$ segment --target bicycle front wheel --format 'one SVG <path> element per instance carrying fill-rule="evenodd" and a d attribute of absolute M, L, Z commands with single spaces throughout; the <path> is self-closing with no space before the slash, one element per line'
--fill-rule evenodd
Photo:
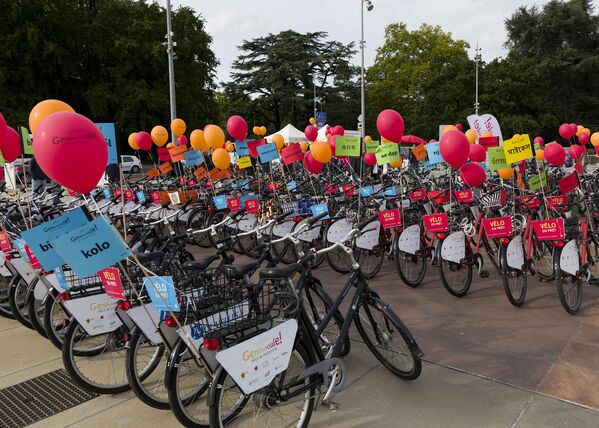
<path fill-rule="evenodd" d="M 437 248 L 438 269 L 443 285 L 449 293 L 457 297 L 462 297 L 466 295 L 470 288 L 472 283 L 472 264 L 468 263 L 458 263 L 441 258 L 441 246 L 443 241 L 439 241 Z M 470 250 L 466 246 L 466 256 L 470 255 Z"/>
<path fill-rule="evenodd" d="M 560 263 L 561 249 L 556 246 L 554 253 L 554 269 L 556 286 L 560 302 L 565 310 L 569 313 L 573 315 L 579 312 L 582 301 L 582 279 L 561 270 Z"/>
<path fill-rule="evenodd" d="M 14 319 L 14 315 L 13 315 L 10 307 L 9 298 L 9 294 L 11 283 L 12 277 L 0 277 L 0 315 L 10 319 Z"/>
<path fill-rule="evenodd" d="M 393 248 L 395 248 L 395 252 L 394 257 L 397 271 L 400 278 L 406 285 L 413 288 L 419 286 L 422 282 L 425 276 L 426 270 L 426 261 L 425 257 L 420 256 L 407 253 L 398 249 L 399 234 L 394 239 Z"/>
<path fill-rule="evenodd" d="M 501 271 L 503 287 L 509 302 L 516 307 L 522 306 L 525 300 L 527 289 L 527 272 L 522 270 L 509 267 L 507 263 L 507 246 L 501 246 Z"/>

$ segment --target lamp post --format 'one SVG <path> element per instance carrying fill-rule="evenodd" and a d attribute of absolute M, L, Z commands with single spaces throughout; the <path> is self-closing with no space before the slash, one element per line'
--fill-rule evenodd
<path fill-rule="evenodd" d="M 476 82 L 475 99 L 475 113 L 478 117 L 479 111 L 479 63 L 481 59 L 480 49 L 477 41 L 476 49 L 476 53 L 475 57 L 476 65 L 475 78 Z"/>
<path fill-rule="evenodd" d="M 167 29 L 167 36 L 166 34 L 167 42 L 168 63 L 169 77 L 169 87 L 170 109 L 171 123 L 176 117 L 176 100 L 174 66 L 174 47 L 177 44 L 173 42 L 172 35 L 173 37 L 171 14 L 171 4 L 170 0 L 166 0 Z M 174 143 L 175 139 L 173 134 L 172 140 Z"/>
<path fill-rule="evenodd" d="M 365 99 L 365 51 L 364 28 L 364 8 L 366 7 L 367 11 L 372 11 L 374 7 L 371 0 L 361 0 L 361 38 L 360 42 L 361 52 L 361 130 L 362 142 L 364 139 L 366 134 L 365 131 L 365 120 L 366 116 Z"/>

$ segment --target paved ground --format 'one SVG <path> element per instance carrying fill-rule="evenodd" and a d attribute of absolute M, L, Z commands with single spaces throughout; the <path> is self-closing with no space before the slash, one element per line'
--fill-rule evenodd
<path fill-rule="evenodd" d="M 335 398 L 341 405 L 337 412 L 319 407 L 312 420 L 312 427 L 400 426 L 405 427 L 599 427 L 599 288 L 585 287 L 584 308 L 579 316 L 570 316 L 561 308 L 553 285 L 530 281 L 527 303 L 521 308 L 512 307 L 507 301 L 496 274 L 485 280 L 476 278 L 470 294 L 461 300 L 450 296 L 436 279 L 436 271 L 429 272 L 423 285 L 416 289 L 405 287 L 399 280 L 392 263 L 388 262 L 372 285 L 393 307 L 413 332 L 425 354 L 425 363 L 422 376 L 414 382 L 401 381 L 382 368 L 361 343 L 356 341 L 347 362 L 351 384 Z M 61 354 L 38 334 L 13 321 L 0 318 L 0 388 L 4 388 L 62 367 Z M 74 426 L 80 427 L 113 426 L 177 426 L 176 421 L 168 411 L 158 411 L 145 406 L 129 392 L 115 396 L 103 396 L 39 422 L 36 426 L 51 427 Z M 325 266 L 317 272 L 332 295 L 341 284 L 342 277 Z"/>

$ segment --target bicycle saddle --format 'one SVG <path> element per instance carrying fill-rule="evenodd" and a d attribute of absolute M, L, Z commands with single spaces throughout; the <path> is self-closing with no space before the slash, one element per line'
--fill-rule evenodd
<path fill-rule="evenodd" d="M 225 266 L 227 273 L 231 279 L 241 280 L 242 279 L 260 266 L 260 261 L 256 261 L 247 264 L 241 265 L 234 265 L 236 266 L 229 265 Z"/>
<path fill-rule="evenodd" d="M 197 271 L 201 271 L 205 270 L 216 260 L 221 258 L 217 255 L 211 255 L 201 260 L 195 261 L 190 261 L 183 263 L 182 268 Z"/>
<path fill-rule="evenodd" d="M 286 279 L 291 277 L 295 273 L 299 271 L 302 267 L 302 265 L 298 263 L 293 263 L 282 267 L 266 268 L 260 271 L 260 279 Z"/>

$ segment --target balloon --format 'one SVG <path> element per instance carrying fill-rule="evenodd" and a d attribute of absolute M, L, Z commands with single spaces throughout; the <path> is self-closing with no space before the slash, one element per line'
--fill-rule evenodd
<path fill-rule="evenodd" d="M 396 161 L 388 163 L 390 164 L 387 164 L 395 168 L 401 168 L 401 167 L 403 164 L 403 160 L 400 156 L 400 159 Z"/>
<path fill-rule="evenodd" d="M 317 122 L 316 121 L 314 118 L 310 118 L 309 121 L 310 124 L 313 125 Z"/>
<path fill-rule="evenodd" d="M 209 146 L 214 149 L 223 148 L 225 141 L 225 135 L 223 131 L 219 126 L 215 125 L 210 125 L 205 128 L 204 135 L 205 139 Z"/>
<path fill-rule="evenodd" d="M 574 135 L 579 136 L 580 136 L 584 129 L 584 126 L 580 125 L 577 126 L 576 134 Z"/>
<path fill-rule="evenodd" d="M 486 158 L 486 151 L 484 147 L 480 145 L 476 144 L 471 144 L 469 148 L 469 157 L 471 161 L 476 162 L 485 162 Z"/>
<path fill-rule="evenodd" d="M 210 148 L 205 139 L 204 132 L 204 131 L 197 129 L 193 131 L 192 132 L 190 136 L 191 145 L 194 149 L 204 151 L 202 152 L 207 152 Z"/>
<path fill-rule="evenodd" d="M 493 136 L 492 132 L 488 131 L 484 132 L 481 136 L 481 137 L 485 137 L 485 138 L 489 137 L 493 137 Z"/>
<path fill-rule="evenodd" d="M 285 141 L 283 136 L 279 134 L 275 134 L 274 136 L 273 134 L 272 140 L 275 144 L 278 150 L 279 149 L 280 150 L 285 145 Z"/>
<path fill-rule="evenodd" d="M 599 146 L 599 132 L 596 132 L 591 135 L 591 142 L 593 146 Z"/>
<path fill-rule="evenodd" d="M 309 141 L 314 142 L 318 136 L 318 130 L 313 126 L 310 125 L 306 127 L 304 133 L 306 137 Z"/>
<path fill-rule="evenodd" d="M 1 142 L 5 132 L 7 128 L 7 124 L 2 114 L 0 112 L 0 142 Z"/>
<path fill-rule="evenodd" d="M 260 133 L 260 127 L 258 126 L 254 126 L 252 130 L 252 131 L 254 135 L 259 135 Z"/>
<path fill-rule="evenodd" d="M 544 161 L 545 159 L 544 150 L 537 150 L 535 156 L 536 154 L 536 159 L 539 161 Z"/>
<path fill-rule="evenodd" d="M 567 139 L 571 138 L 573 135 L 572 133 L 572 129 L 569 124 L 563 123 L 559 128 L 559 134 L 562 138 Z"/>
<path fill-rule="evenodd" d="M 0 151 L 4 160 L 8 163 L 12 163 L 20 156 L 21 152 L 21 146 L 20 137 L 17 131 L 10 127 L 7 127 L 4 133 L 3 139 L 0 142 Z"/>
<path fill-rule="evenodd" d="M 467 130 L 465 134 L 470 144 L 474 144 L 476 141 L 478 137 L 477 133 L 474 130 L 470 129 L 468 130 Z"/>
<path fill-rule="evenodd" d="M 387 139 L 386 138 L 381 136 L 381 140 L 383 143 L 384 144 L 392 143 L 394 142 Z"/>
<path fill-rule="evenodd" d="M 237 140 L 242 141 L 246 139 L 248 132 L 248 126 L 246 122 L 242 117 L 238 115 L 234 115 L 229 118 L 226 125 L 227 132 L 234 138 Z"/>
<path fill-rule="evenodd" d="M 330 133 L 326 133 L 326 136 L 327 140 L 332 137 L 332 134 Z"/>
<path fill-rule="evenodd" d="M 578 138 L 579 143 L 584 145 L 588 143 L 590 138 L 589 134 L 588 134 L 585 132 L 584 132 L 580 134 Z"/>
<path fill-rule="evenodd" d="M 98 127 L 89 119 L 79 114 L 71 112 L 58 112 L 49 116 L 38 125 L 33 143 L 34 156 L 40 167 L 46 175 L 61 185 L 82 194 L 87 193 L 95 188 L 105 171 L 108 159 L 108 151 L 106 142 Z"/>
<path fill-rule="evenodd" d="M 180 146 L 189 144 L 188 143 L 188 138 L 184 135 L 182 135 L 177 138 L 177 144 Z"/>
<path fill-rule="evenodd" d="M 561 166 L 565 163 L 566 154 L 564 148 L 560 144 L 556 143 L 551 143 L 546 145 L 544 151 L 545 160 L 555 166 Z"/>
<path fill-rule="evenodd" d="M 444 135 L 448 132 L 450 131 L 454 131 L 459 130 L 453 125 L 447 125 L 443 127 L 442 131 L 442 135 Z"/>
<path fill-rule="evenodd" d="M 572 124 L 569 124 L 571 132 L 570 133 L 570 137 L 572 137 L 577 134 L 576 133 L 578 128 L 576 124 L 574 123 L 570 123 Z"/>
<path fill-rule="evenodd" d="M 308 149 L 308 143 L 304 142 L 302 142 L 300 143 L 300 147 L 302 151 L 302 152 L 306 152 Z"/>
<path fill-rule="evenodd" d="M 336 136 L 332 136 L 327 140 L 327 144 L 330 146 L 332 153 L 333 156 L 336 156 Z"/>
<path fill-rule="evenodd" d="M 312 153 L 312 157 L 317 161 L 321 163 L 327 163 L 331 161 L 333 154 L 331 147 L 326 142 L 320 141 L 316 141 L 311 145 L 310 149 L 310 153 Z"/>
<path fill-rule="evenodd" d="M 364 163 L 368 166 L 373 167 L 377 164 L 376 155 L 373 153 L 366 153 L 364 156 Z"/>
<path fill-rule="evenodd" d="M 512 168 L 507 168 L 509 169 L 502 169 L 498 170 L 498 173 L 501 178 L 505 180 L 508 179 L 512 178 L 514 174 L 514 172 Z"/>
<path fill-rule="evenodd" d="M 522 135 L 518 134 L 513 134 L 515 135 L 511 138 L 518 138 Z"/>
<path fill-rule="evenodd" d="M 34 106 L 30 113 L 29 118 L 29 127 L 32 133 L 34 133 L 41 122 L 48 116 L 54 113 L 59 112 L 75 112 L 75 110 L 70 106 L 62 101 L 57 100 L 53 99 L 49 99 L 40 102 Z"/>
<path fill-rule="evenodd" d="M 460 168 L 460 176 L 463 182 L 470 187 L 476 187 L 480 186 L 484 184 L 487 178 L 485 170 L 479 164 L 475 163 L 467 163 Z"/>
<path fill-rule="evenodd" d="M 543 147 L 544 145 L 544 139 L 542 137 L 538 136 L 536 137 L 535 137 L 533 141 L 535 144 L 539 144 L 540 147 Z"/>
<path fill-rule="evenodd" d="M 366 135 L 364 139 L 365 142 L 371 142 L 372 140 L 371 136 L 367 135 Z"/>
<path fill-rule="evenodd" d="M 377 118 L 377 128 L 382 137 L 393 142 L 400 142 L 405 129 L 404 121 L 401 115 L 396 111 L 388 108 L 380 113 Z"/>
<path fill-rule="evenodd" d="M 321 172 L 323 168 L 324 164 L 323 164 L 319 162 L 314 159 L 312 154 L 310 150 L 306 155 L 305 155 L 303 160 L 305 168 L 311 173 L 313 174 L 317 174 Z"/>
<path fill-rule="evenodd" d="M 456 169 L 460 168 L 466 161 L 469 155 L 470 144 L 464 134 L 457 130 L 453 130 L 446 133 L 441 137 L 440 148 L 440 153 L 443 159 L 451 166 Z"/>
<path fill-rule="evenodd" d="M 568 153 L 573 159 L 577 159 L 581 158 L 584 152 L 584 151 L 581 146 L 575 145 L 568 147 Z"/>
<path fill-rule="evenodd" d="M 139 149 L 144 151 L 148 151 L 151 149 L 152 145 L 152 140 L 150 134 L 144 131 L 142 131 L 137 133 L 136 140 L 137 145 Z"/>
<path fill-rule="evenodd" d="M 260 135 L 265 135 L 267 132 L 267 128 L 265 126 L 261 126 L 260 129 Z"/>
<path fill-rule="evenodd" d="M 225 146 L 225 148 L 227 151 L 228 152 L 233 152 L 235 149 L 234 145 L 232 143 L 228 142 Z"/>
<path fill-rule="evenodd" d="M 137 133 L 131 133 L 128 138 L 128 143 L 130 147 L 136 151 L 140 150 L 137 144 Z"/>
<path fill-rule="evenodd" d="M 171 142 L 169 142 L 166 146 L 166 148 L 173 148 L 178 146 L 175 143 Z"/>
<path fill-rule="evenodd" d="M 177 118 L 172 121 L 170 126 L 171 130 L 176 137 L 178 137 L 184 134 L 186 130 L 186 123 L 181 119 Z"/>
<path fill-rule="evenodd" d="M 224 170 L 228 168 L 231 162 L 229 153 L 225 149 L 221 148 L 217 148 L 212 155 L 212 161 L 215 166 L 220 169 Z"/>
<path fill-rule="evenodd" d="M 583 133 L 587 133 L 590 137 L 591 133 L 591 132 L 589 128 L 584 128 Z"/>
<path fill-rule="evenodd" d="M 169 136 L 168 132 L 166 128 L 162 126 L 155 126 L 151 131 L 151 138 L 155 145 L 159 147 L 163 147 L 166 143 L 168 140 Z"/>
<path fill-rule="evenodd" d="M 344 136 L 344 132 L 345 132 L 344 128 L 340 125 L 336 125 L 332 130 L 332 135 L 340 136 Z"/>

